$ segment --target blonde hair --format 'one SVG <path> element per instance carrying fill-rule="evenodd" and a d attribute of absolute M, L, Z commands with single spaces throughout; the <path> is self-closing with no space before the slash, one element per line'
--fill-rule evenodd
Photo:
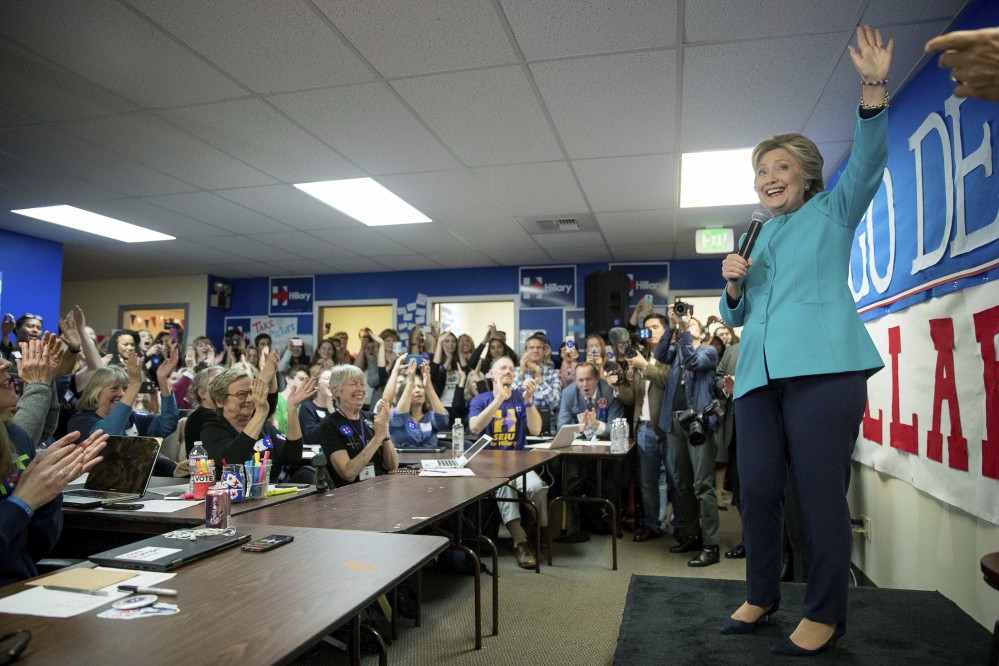
<path fill-rule="evenodd" d="M 105 366 L 96 370 L 82 393 L 78 406 L 78 412 L 96 411 L 98 404 L 99 394 L 107 387 L 117 383 L 121 383 L 127 386 L 129 382 L 129 375 L 123 366 Z"/>
<path fill-rule="evenodd" d="M 771 151 L 778 149 L 784 149 L 792 155 L 803 174 L 806 186 L 803 199 L 807 201 L 818 193 L 824 190 L 823 171 L 824 161 L 816 145 L 808 138 L 800 134 L 789 133 L 776 135 L 762 141 L 755 147 L 752 153 L 752 164 L 755 170 L 764 156 Z"/>

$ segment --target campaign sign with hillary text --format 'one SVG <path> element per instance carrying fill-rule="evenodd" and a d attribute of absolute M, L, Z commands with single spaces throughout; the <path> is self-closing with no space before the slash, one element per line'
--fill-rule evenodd
<path fill-rule="evenodd" d="M 669 262 L 641 262 L 639 263 L 610 263 L 608 269 L 625 272 L 629 278 L 629 288 L 628 301 L 631 306 L 635 306 L 647 295 L 652 295 L 653 305 L 659 305 L 664 306 L 669 304 Z"/>
<path fill-rule="evenodd" d="M 936 498 L 989 522 L 999 524 L 999 288 L 999 179 L 996 149 L 999 105 L 979 100 L 955 98 L 948 70 L 939 68 L 935 56 L 908 83 L 888 108 L 888 159 L 880 188 L 855 231 L 848 282 L 858 310 L 887 368 L 868 379 L 868 402 L 854 459 L 905 481 Z M 952 29 L 972 29 L 999 24 L 999 2 L 972 1 Z"/>
<path fill-rule="evenodd" d="M 576 303 L 576 266 L 548 266 L 546 267 L 520 267 L 519 272 L 519 288 L 521 307 L 535 308 L 575 307 Z"/>
<path fill-rule="evenodd" d="M 295 314 L 311 314 L 313 310 L 314 282 L 314 276 L 302 276 L 298 277 L 284 277 L 270 278 L 270 291 L 269 310 L 268 314 L 272 315 Z"/>

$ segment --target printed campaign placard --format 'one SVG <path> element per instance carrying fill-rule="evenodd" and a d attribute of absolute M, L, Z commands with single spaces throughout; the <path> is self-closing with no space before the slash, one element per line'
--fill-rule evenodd
<path fill-rule="evenodd" d="M 576 266 L 519 267 L 519 288 L 521 307 L 536 308 L 574 307 L 576 303 Z"/>
<path fill-rule="evenodd" d="M 286 277 L 270 278 L 270 291 L 269 310 L 268 314 L 273 315 L 296 314 L 309 314 L 313 313 L 314 293 L 314 276 L 302 276 L 298 277 Z"/>
<path fill-rule="evenodd" d="M 639 262 L 637 263 L 609 263 L 609 269 L 624 272 L 629 276 L 629 305 L 635 306 L 647 295 L 652 295 L 653 305 L 665 306 L 669 304 L 669 262 Z"/>

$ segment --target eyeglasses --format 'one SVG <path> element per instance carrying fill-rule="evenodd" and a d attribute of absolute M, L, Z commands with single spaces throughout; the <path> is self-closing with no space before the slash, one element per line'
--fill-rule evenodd
<path fill-rule="evenodd" d="M 227 396 L 232 397 L 237 397 L 240 401 L 244 401 L 253 394 L 251 390 L 245 390 L 247 391 L 242 391 L 232 394 L 227 394 Z"/>

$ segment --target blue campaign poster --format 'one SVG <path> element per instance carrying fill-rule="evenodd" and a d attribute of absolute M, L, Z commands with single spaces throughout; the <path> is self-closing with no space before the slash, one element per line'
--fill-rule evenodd
<path fill-rule="evenodd" d="M 576 266 L 549 266 L 547 267 L 521 267 L 519 274 L 519 289 L 521 306 L 525 308 L 549 308 L 574 307 L 576 303 Z"/>

